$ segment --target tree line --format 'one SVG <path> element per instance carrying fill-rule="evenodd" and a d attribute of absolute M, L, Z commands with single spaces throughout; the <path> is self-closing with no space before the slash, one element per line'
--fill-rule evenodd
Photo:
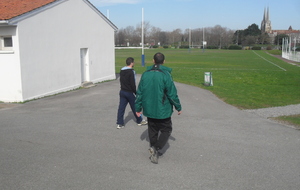
<path fill-rule="evenodd" d="M 202 48 L 203 42 L 204 40 L 207 44 L 206 48 L 214 48 L 225 49 L 234 44 L 235 45 L 247 46 L 259 44 L 269 44 L 274 43 L 277 44 L 285 36 L 278 37 L 272 42 L 270 38 L 267 33 L 262 33 L 257 24 L 249 25 L 247 29 L 241 30 L 236 30 L 236 31 L 217 25 L 213 27 L 209 27 L 192 29 L 187 29 L 183 30 L 178 28 L 172 31 L 164 31 L 157 27 L 151 26 L 149 22 L 144 22 L 144 42 L 146 46 L 152 47 L 156 47 L 160 46 L 167 47 L 185 48 L 196 47 Z M 119 29 L 115 34 L 115 46 L 119 46 L 123 47 L 130 46 L 137 47 L 141 46 L 142 27 L 140 23 L 136 27 L 132 26 L 128 26 L 124 28 Z"/>

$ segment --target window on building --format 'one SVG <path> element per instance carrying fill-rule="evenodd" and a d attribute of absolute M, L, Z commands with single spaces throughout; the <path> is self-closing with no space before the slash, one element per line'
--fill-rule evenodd
<path fill-rule="evenodd" d="M 12 50 L 13 45 L 13 41 L 11 36 L 6 36 L 4 37 L 0 37 L 0 50 Z"/>
<path fill-rule="evenodd" d="M 12 47 L 13 45 L 12 41 L 12 37 L 4 37 L 3 39 L 4 43 L 4 47 Z"/>

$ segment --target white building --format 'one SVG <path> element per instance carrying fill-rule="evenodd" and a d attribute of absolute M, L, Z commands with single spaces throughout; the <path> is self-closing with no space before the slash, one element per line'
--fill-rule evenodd
<path fill-rule="evenodd" d="M 111 22 L 96 8 L 87 0 L 1 0 L 0 5 L 0 101 L 7 102 L 20 102 L 74 89 L 80 87 L 84 81 L 89 81 L 94 83 L 108 80 L 115 79 L 115 62 L 114 39 L 114 33 L 117 27 Z"/>

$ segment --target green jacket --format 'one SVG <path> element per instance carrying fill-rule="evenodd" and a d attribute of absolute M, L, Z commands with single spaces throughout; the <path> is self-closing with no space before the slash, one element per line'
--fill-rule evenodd
<path fill-rule="evenodd" d="M 146 71 L 142 75 L 138 87 L 136 96 L 135 107 L 137 113 L 142 111 L 144 116 L 151 118 L 158 119 L 163 119 L 171 117 L 173 110 L 173 106 L 177 111 L 181 111 L 181 106 L 180 101 L 177 94 L 177 90 L 174 84 L 171 74 L 172 69 L 161 65 L 148 66 Z"/>

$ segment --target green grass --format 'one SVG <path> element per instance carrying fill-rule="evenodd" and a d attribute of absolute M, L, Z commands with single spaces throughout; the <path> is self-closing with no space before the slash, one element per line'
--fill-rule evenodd
<path fill-rule="evenodd" d="M 173 68 L 172 74 L 175 81 L 204 88 L 211 91 L 221 99 L 230 104 L 242 109 L 251 109 L 277 106 L 281 106 L 300 103 L 300 68 L 289 64 L 260 50 L 256 51 L 248 50 L 206 50 L 203 52 L 199 49 L 194 49 L 190 52 L 185 49 L 145 49 L 146 66 L 152 65 L 152 59 L 154 54 L 159 51 L 165 54 L 166 58 L 166 66 Z M 128 50 L 116 50 L 116 72 L 119 72 L 120 68 L 125 65 L 125 59 L 130 56 L 135 58 L 135 68 L 136 72 L 141 74 L 145 69 L 141 64 L 141 50 L 133 49 Z M 214 85 L 209 87 L 204 86 L 204 72 L 212 72 Z"/>
<path fill-rule="evenodd" d="M 297 129 L 300 129 L 300 115 L 292 115 L 290 116 L 283 116 L 275 118 L 275 120 L 279 120 L 279 121 L 290 125 L 294 125 Z"/>
<path fill-rule="evenodd" d="M 280 50 L 268 50 L 267 52 L 274 55 L 281 55 L 282 53 L 282 51 Z"/>

